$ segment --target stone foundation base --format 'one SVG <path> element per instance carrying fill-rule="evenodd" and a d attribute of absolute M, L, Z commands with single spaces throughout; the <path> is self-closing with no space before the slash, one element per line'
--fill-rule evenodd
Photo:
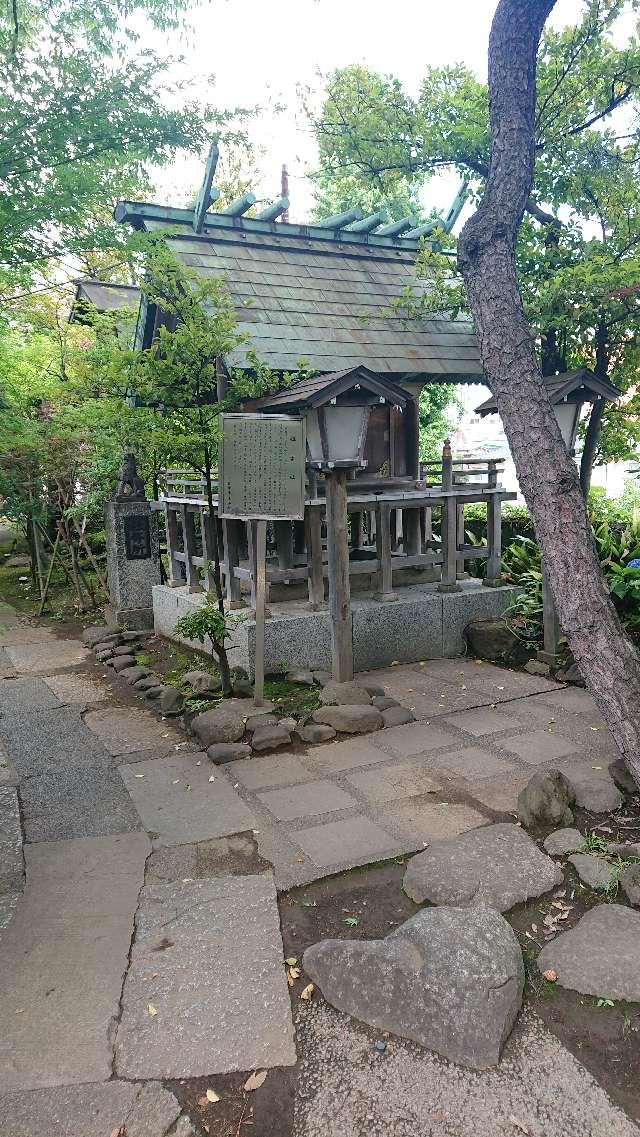
<path fill-rule="evenodd" d="M 126 627 L 130 630 L 150 630 L 154 628 L 154 613 L 153 608 L 132 608 L 118 607 L 108 603 L 103 609 L 108 626 L 115 625 Z"/>
<path fill-rule="evenodd" d="M 354 667 L 357 672 L 386 667 L 395 661 L 403 663 L 461 655 L 465 653 L 464 628 L 471 619 L 502 615 L 510 605 L 515 591 L 510 587 L 484 589 L 480 580 L 461 581 L 460 592 L 438 593 L 436 584 L 418 585 L 395 589 L 393 604 L 363 595 L 352 596 Z M 298 668 L 330 671 L 331 661 L 329 616 L 326 610 L 311 612 L 302 600 L 269 604 L 270 617 L 265 626 L 265 669 L 267 673 Z M 190 594 L 186 589 L 157 584 L 153 589 L 154 628 L 157 632 L 172 639 L 177 619 L 202 604 L 204 594 Z M 236 614 L 239 618 L 229 648 L 231 666 L 244 666 L 252 675 L 255 644 L 255 625 L 252 613 L 247 609 Z M 193 643 L 188 645 L 202 651 L 202 645 Z"/>

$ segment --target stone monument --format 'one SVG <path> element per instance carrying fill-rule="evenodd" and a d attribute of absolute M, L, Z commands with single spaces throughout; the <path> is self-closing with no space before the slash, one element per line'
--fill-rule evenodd
<path fill-rule="evenodd" d="M 161 582 L 159 543 L 157 528 L 145 491 L 144 483 L 138 474 L 134 454 L 125 452 L 114 499 L 106 506 L 106 531 L 107 567 L 110 599 L 105 611 L 109 622 L 125 624 L 132 629 L 153 628 L 152 587 Z"/>

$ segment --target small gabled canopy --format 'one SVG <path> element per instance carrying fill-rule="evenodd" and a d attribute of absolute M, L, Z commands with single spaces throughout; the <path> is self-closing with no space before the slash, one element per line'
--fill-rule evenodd
<path fill-rule="evenodd" d="M 311 409 L 326 405 L 334 401 L 347 404 L 356 400 L 360 402 L 364 392 L 367 403 L 373 404 L 383 402 L 399 407 L 404 407 L 411 396 L 398 385 L 376 374 L 363 365 L 341 371 L 327 373 L 302 379 L 287 388 L 265 397 L 248 401 L 244 405 L 246 410 L 257 411 L 264 413 L 303 413 Z"/>
<path fill-rule="evenodd" d="M 556 405 L 563 402 L 576 403 L 591 402 L 598 398 L 602 398 L 608 401 L 614 401 L 621 397 L 622 392 L 608 380 L 598 375 L 588 368 L 581 368 L 576 370 L 553 376 L 544 377 L 544 382 L 549 394 L 551 404 Z M 496 398 L 492 396 L 475 409 L 481 417 L 498 412 Z"/>
<path fill-rule="evenodd" d="M 121 308 L 126 308 L 137 314 L 140 298 L 140 289 L 135 286 L 124 285 L 91 280 L 82 280 L 77 283 L 74 301 L 70 318 L 70 322 L 83 323 L 87 322 L 87 310 L 94 310 L 101 314 Z"/>

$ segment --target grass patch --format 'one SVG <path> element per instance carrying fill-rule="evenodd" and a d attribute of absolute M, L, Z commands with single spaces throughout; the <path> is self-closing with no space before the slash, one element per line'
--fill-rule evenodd
<path fill-rule="evenodd" d="M 277 715 L 283 717 L 293 717 L 297 719 L 309 715 L 321 705 L 320 698 L 320 689 L 316 684 L 313 687 L 291 683 L 284 679 L 266 679 L 264 689 L 265 697 L 271 700 L 275 705 Z"/>

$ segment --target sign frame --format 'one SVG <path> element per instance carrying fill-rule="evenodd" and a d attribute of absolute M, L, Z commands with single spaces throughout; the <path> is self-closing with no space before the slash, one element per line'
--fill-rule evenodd
<path fill-rule="evenodd" d="M 225 413 L 220 415 L 220 425 L 218 515 L 223 518 L 251 521 L 304 520 L 306 492 L 306 425 L 304 417 L 279 414 L 267 414 L 255 412 L 240 413 Z M 283 470 L 281 459 L 282 449 L 278 450 L 278 460 L 274 462 L 272 480 L 268 476 L 268 451 L 260 446 L 257 424 L 286 424 L 290 428 L 295 428 L 295 438 L 289 437 L 287 451 L 293 466 Z M 285 501 L 282 510 L 267 507 L 264 496 L 255 508 L 239 506 L 239 500 L 256 495 L 261 487 L 255 478 L 262 478 L 263 484 L 266 472 L 268 483 L 281 482 L 284 477 L 295 481 L 294 500 L 289 509 Z M 255 424 L 255 453 L 264 456 L 263 469 L 258 471 L 249 468 L 234 457 L 234 431 L 225 428 L 238 425 L 245 427 L 245 433 L 251 434 L 251 424 Z M 249 475 L 253 479 L 249 486 Z"/>

